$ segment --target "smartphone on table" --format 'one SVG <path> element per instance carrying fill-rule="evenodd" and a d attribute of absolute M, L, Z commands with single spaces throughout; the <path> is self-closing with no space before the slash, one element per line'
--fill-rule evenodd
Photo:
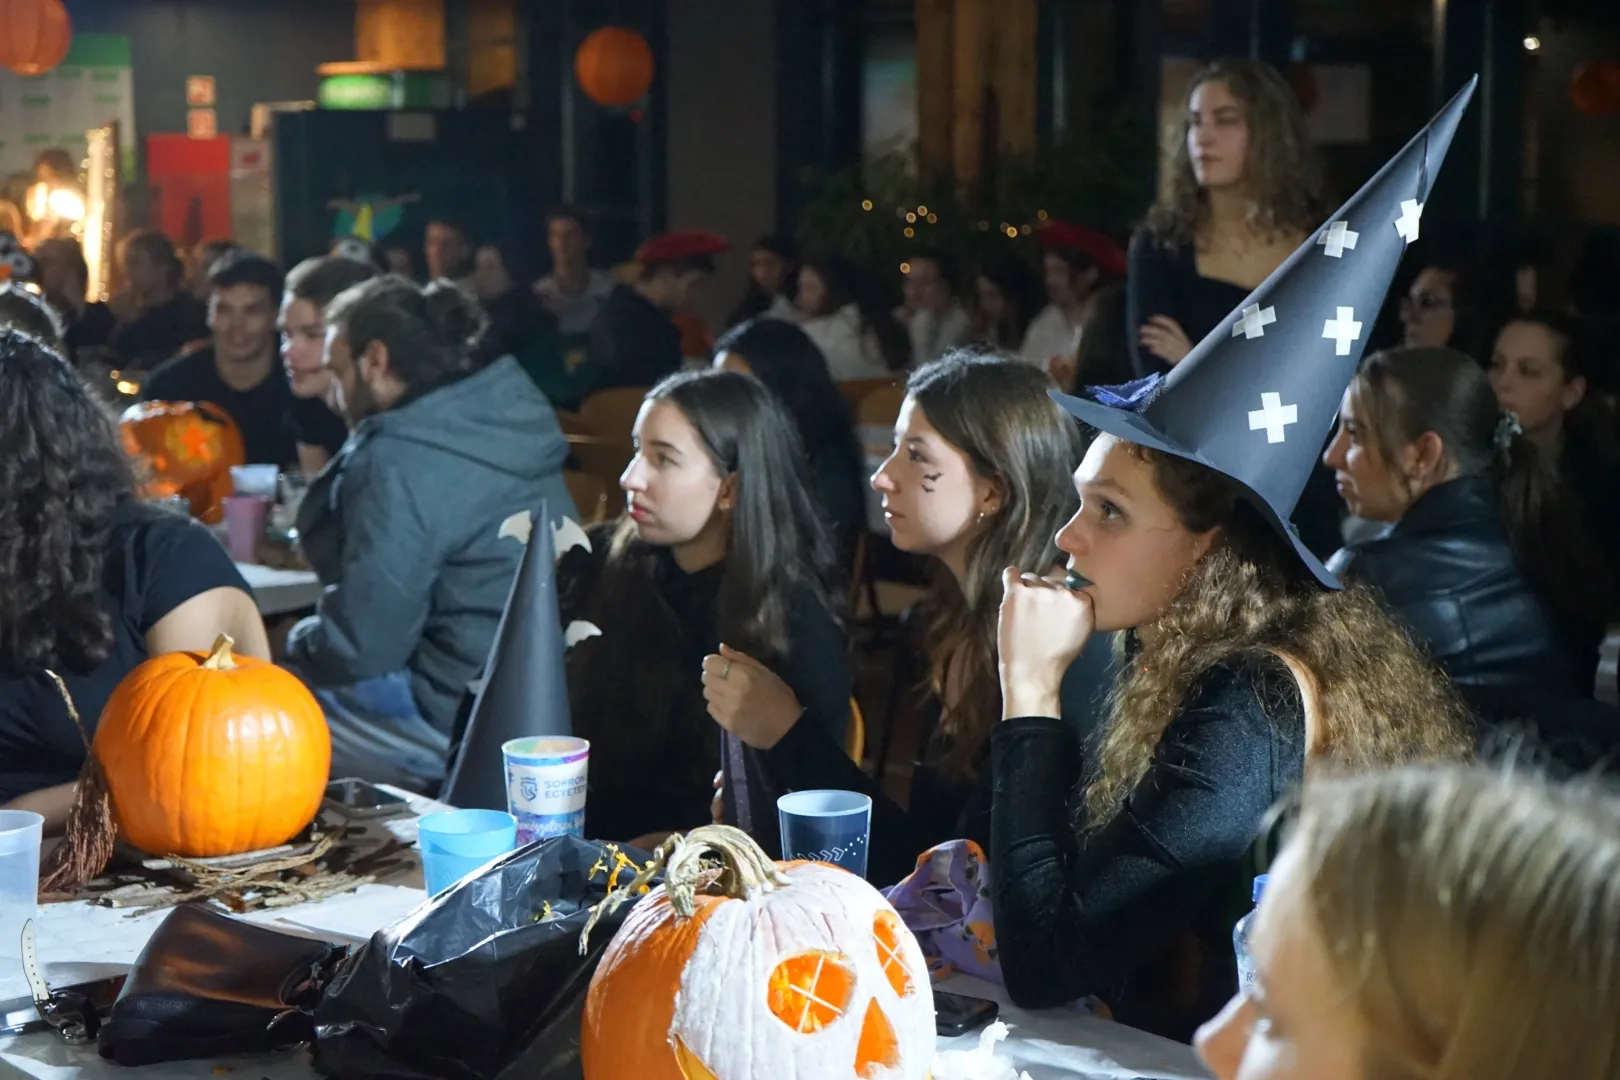
<path fill-rule="evenodd" d="M 933 991 L 936 1015 L 936 1033 L 941 1037 L 954 1037 L 968 1034 L 988 1024 L 996 1018 L 999 1012 L 999 1004 L 994 1001 L 969 997 L 937 990 Z"/>
<path fill-rule="evenodd" d="M 383 790 L 368 782 L 357 778 L 346 778 L 330 782 L 326 788 L 325 803 L 336 812 L 352 819 L 386 816 L 405 812 L 409 805 L 404 798 Z"/>

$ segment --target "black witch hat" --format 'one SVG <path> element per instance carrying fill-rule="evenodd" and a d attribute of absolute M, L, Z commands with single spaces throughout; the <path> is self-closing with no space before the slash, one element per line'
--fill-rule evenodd
<path fill-rule="evenodd" d="M 1334 422 L 1343 394 L 1357 370 L 1369 334 L 1407 245 L 1418 238 L 1420 217 L 1441 164 L 1478 81 L 1476 76 L 1433 120 L 1164 377 L 1155 376 L 1118 388 L 1089 388 L 1094 400 L 1054 393 L 1054 398 L 1082 423 L 1130 442 L 1197 462 L 1238 482 L 1263 516 L 1290 541 L 1301 559 L 1325 586 L 1338 588 L 1338 581 L 1304 545 L 1289 520 Z"/>
<path fill-rule="evenodd" d="M 564 661 L 566 638 L 560 622 L 555 576 L 555 551 L 558 541 L 544 504 L 534 515 L 519 515 L 502 527 L 501 534 L 526 541 L 526 547 L 492 646 L 482 686 L 439 797 L 459 808 L 507 809 L 506 776 L 501 746 L 509 740 L 531 736 L 572 734 Z M 577 542 L 589 543 L 577 524 L 565 517 L 557 528 L 565 548 Z"/>

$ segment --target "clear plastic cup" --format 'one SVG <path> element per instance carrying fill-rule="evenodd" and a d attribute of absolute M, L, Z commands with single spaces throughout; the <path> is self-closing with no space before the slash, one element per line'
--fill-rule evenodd
<path fill-rule="evenodd" d="M 21 936 L 23 925 L 37 914 L 38 878 L 43 821 L 41 815 L 29 811 L 0 810 L 0 981 L 17 976 L 21 969 Z"/>

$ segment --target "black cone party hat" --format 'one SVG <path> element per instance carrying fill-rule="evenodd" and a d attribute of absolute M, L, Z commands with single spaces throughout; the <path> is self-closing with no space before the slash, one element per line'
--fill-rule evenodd
<path fill-rule="evenodd" d="M 531 735 L 572 735 L 564 662 L 565 638 L 560 621 L 555 575 L 555 537 L 545 505 L 530 517 L 527 531 L 503 525 L 502 536 L 527 534 L 527 545 L 506 604 L 485 670 L 485 677 L 440 796 L 443 801 L 460 808 L 507 809 L 506 780 L 502 744 Z M 565 519 L 562 528 L 579 528 Z"/>
<path fill-rule="evenodd" d="M 1289 520 L 1325 442 L 1407 245 L 1418 238 L 1420 218 L 1441 164 L 1477 84 L 1477 75 L 1438 115 L 1164 377 L 1153 376 L 1124 387 L 1091 389 L 1091 399 L 1053 393 L 1065 409 L 1088 426 L 1131 442 L 1198 462 L 1239 482 L 1259 511 L 1290 541 L 1304 563 L 1323 584 L 1337 588 L 1337 580 L 1304 545 Z"/>

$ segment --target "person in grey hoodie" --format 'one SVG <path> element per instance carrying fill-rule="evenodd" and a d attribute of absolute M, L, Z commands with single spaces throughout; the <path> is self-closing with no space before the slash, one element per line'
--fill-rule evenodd
<path fill-rule="evenodd" d="M 575 513 L 561 470 L 568 450 L 549 402 L 510 356 L 472 373 L 467 358 L 484 322 L 474 299 L 446 280 L 423 287 L 393 276 L 369 280 L 337 296 L 327 310 L 327 355 L 344 411 L 354 429 L 347 443 L 310 486 L 297 520 L 304 552 L 326 589 L 315 615 L 300 622 L 288 636 L 285 664 L 317 692 L 332 728 L 334 777 L 354 776 L 428 791 L 442 779 L 457 704 L 486 661 L 523 548 L 499 530 L 508 517 L 545 504 L 552 522 Z"/>

